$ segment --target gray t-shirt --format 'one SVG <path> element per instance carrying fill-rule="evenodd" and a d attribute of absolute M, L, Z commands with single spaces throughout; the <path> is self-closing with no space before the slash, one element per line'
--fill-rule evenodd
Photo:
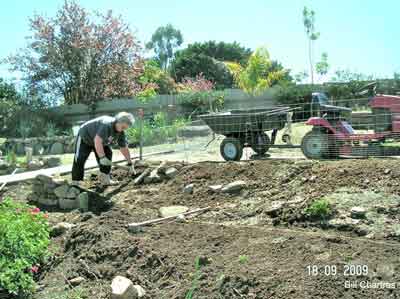
<path fill-rule="evenodd" d="M 103 139 L 103 145 L 110 145 L 117 144 L 121 147 L 127 147 L 127 141 L 124 132 L 119 132 L 115 131 L 114 127 L 115 121 L 116 121 L 114 117 L 106 116 L 102 116 L 86 122 L 80 127 L 79 131 L 79 135 L 82 139 L 83 142 L 91 146 L 94 146 L 94 139 L 97 134 Z"/>

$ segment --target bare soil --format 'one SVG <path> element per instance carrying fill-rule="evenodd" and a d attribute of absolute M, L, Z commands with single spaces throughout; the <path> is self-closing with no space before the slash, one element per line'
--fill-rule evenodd
<path fill-rule="evenodd" d="M 308 161 L 267 160 L 232 163 L 218 163 L 208 162 L 193 164 L 169 163 L 179 169 L 179 174 L 173 179 L 157 184 L 134 186 L 132 177 L 122 170 L 114 170 L 114 177 L 120 180 L 120 185 L 102 190 L 97 183 L 96 175 L 91 176 L 85 187 L 100 193 L 112 202 L 108 207 L 96 213 L 90 213 L 52 211 L 49 218 L 53 224 L 64 221 L 77 225 L 64 235 L 53 238 L 54 257 L 41 270 L 37 278 L 40 286 L 35 298 L 94 298 L 99 299 L 110 298 L 110 281 L 117 275 L 124 275 L 146 290 L 146 298 L 187 298 L 188 291 L 193 290 L 193 298 L 400 298 L 400 236 L 399 221 L 400 169 L 397 161 L 389 159 L 374 160 Z M 157 218 L 159 207 L 182 204 L 192 209 L 209 206 L 212 210 L 199 216 L 188 217 L 185 222 L 172 221 L 148 227 L 136 234 L 128 232 L 126 224 Z M 310 218 L 305 211 L 315 200 L 329 200 L 332 213 L 322 219 Z M 228 183 L 242 179 L 248 186 L 238 194 L 212 193 L 207 186 Z M 22 200 L 29 200 L 30 183 L 6 188 L 6 195 Z M 366 219 L 350 218 L 350 210 L 355 204 L 367 209 Z M 80 276 L 86 280 L 77 287 L 69 285 L 68 280 Z M 194 183 L 194 194 L 185 194 L 182 188 L 189 183 Z M 368 272 L 353 274 L 346 270 L 368 267 Z M 319 271 L 314 276 L 308 267 L 317 266 Z M 357 288 L 346 288 L 350 282 L 357 283 Z M 195 259 L 200 260 L 200 267 L 195 267 Z M 382 282 L 391 283 L 383 289 Z"/>

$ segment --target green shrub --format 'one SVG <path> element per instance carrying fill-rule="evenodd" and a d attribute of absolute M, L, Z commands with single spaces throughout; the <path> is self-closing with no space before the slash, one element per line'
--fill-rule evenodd
<path fill-rule="evenodd" d="M 49 237 L 49 228 L 47 220 L 47 215 L 43 213 L 37 208 L 25 204 L 17 203 L 9 199 L 5 199 L 0 205 L 0 288 L 14 295 L 27 295 L 35 290 L 34 275 L 38 271 L 40 265 L 48 255 Z"/>
<path fill-rule="evenodd" d="M 187 123 L 186 119 L 181 118 L 174 120 L 170 125 L 164 112 L 160 112 L 155 115 L 153 120 L 144 120 L 142 127 L 142 140 L 144 145 L 151 145 L 160 144 L 170 141 L 168 140 L 176 141 L 178 134 L 179 129 L 185 126 Z M 127 130 L 126 134 L 129 144 L 134 144 L 136 145 L 140 143 L 140 122 L 136 122 L 135 125 Z"/>
<path fill-rule="evenodd" d="M 305 210 L 306 215 L 312 218 L 324 219 L 331 215 L 331 208 L 329 202 L 325 199 L 321 199 L 316 201 L 315 201 L 307 208 Z"/>

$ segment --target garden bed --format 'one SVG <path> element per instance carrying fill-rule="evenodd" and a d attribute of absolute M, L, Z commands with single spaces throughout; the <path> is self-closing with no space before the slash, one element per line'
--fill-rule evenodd
<path fill-rule="evenodd" d="M 341 298 L 349 295 L 353 298 L 394 298 L 399 290 L 390 288 L 350 289 L 345 287 L 346 281 L 376 283 L 382 281 L 391 283 L 399 281 L 399 213 L 400 172 L 391 160 L 352 160 L 315 162 L 303 160 L 298 162 L 266 160 L 234 163 L 200 163 L 196 164 L 168 163 L 179 171 L 176 176 L 156 184 L 133 185 L 134 177 L 129 177 L 124 170 L 115 170 L 114 175 L 120 182 L 119 186 L 100 189 L 95 175 L 90 175 L 84 187 L 110 199 L 113 205 L 99 213 L 55 210 L 48 214 L 52 225 L 62 222 L 72 223 L 73 227 L 63 234 L 53 237 L 52 242 L 56 252 L 52 260 L 42 267 L 38 276 L 39 290 L 34 298 L 109 298 L 111 280 L 118 275 L 125 276 L 146 290 L 145 298 L 186 298 L 193 293 L 192 298 Z M 134 235 L 127 230 L 127 224 L 157 218 L 161 207 L 183 205 L 191 209 L 209 206 L 211 211 L 195 217 L 188 217 L 182 222 L 172 221 L 145 228 Z M 17 186 L 9 186 L 5 194 L 23 201 L 30 201 L 32 184 L 28 182 Z M 308 272 L 308 266 L 336 265 L 337 275 L 313 275 Z M 351 265 L 367 265 L 368 274 L 344 276 L 345 268 Z M 244 181 L 241 189 L 231 193 L 222 192 L 216 185 L 226 186 L 235 181 Z M 353 207 L 365 208 L 365 214 L 359 218 L 352 214 Z M 184 191 L 184 187 L 193 183 L 193 193 Z M 70 285 L 78 277 L 84 278 L 78 285 Z M 314 205 L 322 201 L 327 205 Z"/>

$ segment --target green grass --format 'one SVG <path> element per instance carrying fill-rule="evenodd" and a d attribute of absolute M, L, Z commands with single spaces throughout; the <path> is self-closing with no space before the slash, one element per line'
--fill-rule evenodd
<path fill-rule="evenodd" d="M 249 257 L 246 255 L 240 255 L 238 259 L 239 259 L 239 263 L 244 264 L 248 262 L 249 261 Z"/>
<path fill-rule="evenodd" d="M 189 290 L 186 294 L 185 299 L 192 299 L 195 291 L 197 289 L 201 272 L 201 268 L 200 259 L 199 257 L 196 257 L 195 262 L 195 272 L 193 278 L 192 284 L 190 289 Z"/>

